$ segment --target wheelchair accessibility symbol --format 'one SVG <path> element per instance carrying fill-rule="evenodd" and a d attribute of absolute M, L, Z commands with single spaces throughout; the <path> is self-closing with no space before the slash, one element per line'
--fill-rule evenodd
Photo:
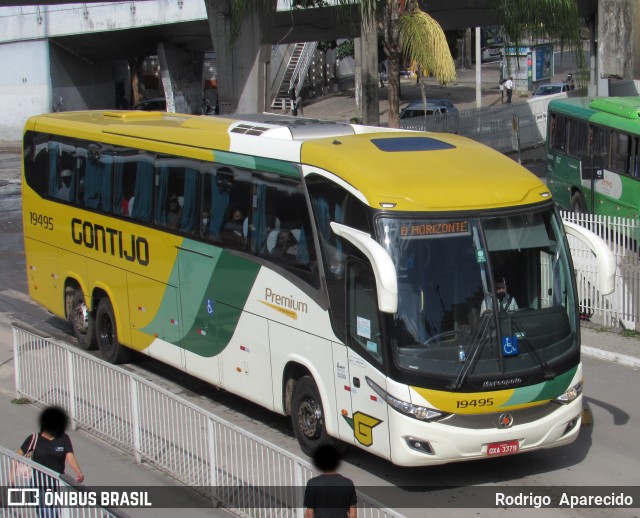
<path fill-rule="evenodd" d="M 513 356 L 519 354 L 518 341 L 517 336 L 509 336 L 505 337 L 502 337 L 502 350 L 504 356 Z"/>

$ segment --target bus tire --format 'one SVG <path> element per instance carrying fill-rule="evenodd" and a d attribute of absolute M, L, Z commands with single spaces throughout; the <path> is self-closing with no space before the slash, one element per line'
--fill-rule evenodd
<path fill-rule="evenodd" d="M 69 300 L 67 319 L 72 325 L 74 334 L 81 349 L 88 350 L 93 350 L 97 348 L 97 344 L 95 326 L 95 319 L 94 314 L 90 311 L 86 305 L 83 293 L 79 286 L 75 286 L 67 288 L 67 296 Z"/>
<path fill-rule="evenodd" d="M 326 431 L 325 416 L 319 392 L 312 376 L 304 376 L 295 382 L 291 401 L 291 417 L 295 436 L 303 452 L 307 455 L 312 456 L 317 447 L 329 444 L 339 449 L 337 441 L 330 437 Z"/>
<path fill-rule="evenodd" d="M 575 191 L 571 198 L 571 212 L 578 214 L 581 214 L 585 212 L 584 207 L 584 200 L 582 195 L 579 191 Z"/>
<path fill-rule="evenodd" d="M 99 302 L 96 314 L 96 332 L 98 348 L 105 360 L 111 363 L 116 364 L 127 362 L 130 357 L 130 350 L 119 343 L 116 322 L 112 305 L 108 297 L 103 297 Z"/>

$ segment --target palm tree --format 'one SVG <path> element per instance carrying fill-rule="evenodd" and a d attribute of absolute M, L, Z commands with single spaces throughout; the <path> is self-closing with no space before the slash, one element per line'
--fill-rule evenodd
<path fill-rule="evenodd" d="M 418 0 L 360 0 L 362 16 L 372 17 L 383 37 L 383 48 L 388 61 L 389 127 L 398 127 L 400 98 L 400 68 L 403 60 L 417 63 L 421 69 L 425 69 L 443 85 L 456 79 L 455 66 L 443 31 L 437 22 L 419 7 Z M 576 54 L 582 69 L 585 57 L 581 54 L 580 23 L 577 11 L 577 0 L 487 0 L 499 23 L 503 25 L 508 36 L 517 45 L 525 35 L 536 38 L 544 35 L 560 39 L 561 45 L 576 49 Z M 257 11 L 263 13 L 275 12 L 276 0 L 233 0 L 231 16 L 232 41 L 247 13 Z M 321 5 L 324 0 L 290 0 L 292 7 L 310 4 Z M 338 4 L 350 4 L 354 0 L 338 0 Z M 426 101 L 424 79 L 422 83 L 423 100 Z"/>

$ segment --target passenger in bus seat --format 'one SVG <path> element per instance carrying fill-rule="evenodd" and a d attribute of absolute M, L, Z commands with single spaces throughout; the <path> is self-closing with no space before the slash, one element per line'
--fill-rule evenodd
<path fill-rule="evenodd" d="M 210 234 L 210 230 L 209 226 L 210 222 L 210 212 L 209 210 L 205 210 L 202 212 L 201 219 L 200 234 L 202 237 L 206 237 Z"/>
<path fill-rule="evenodd" d="M 177 229 L 181 220 L 182 214 L 182 209 L 179 202 L 178 198 L 174 196 L 169 199 L 167 203 L 167 224 L 169 228 Z"/>
<path fill-rule="evenodd" d="M 277 238 L 274 244 L 270 250 L 270 255 L 277 258 L 293 260 L 297 260 L 298 242 L 291 230 L 285 229 L 273 232 L 277 234 Z"/>
<path fill-rule="evenodd" d="M 240 209 L 236 208 L 231 213 L 231 217 L 229 221 L 224 224 L 223 230 L 233 232 L 239 237 L 246 237 L 245 223 L 247 223 L 246 218 L 243 217 L 243 213 Z"/>
<path fill-rule="evenodd" d="M 65 201 L 69 201 L 70 195 L 70 189 L 72 178 L 72 172 L 68 169 L 64 169 L 60 174 L 60 183 L 58 188 L 55 193 L 55 197 Z"/>

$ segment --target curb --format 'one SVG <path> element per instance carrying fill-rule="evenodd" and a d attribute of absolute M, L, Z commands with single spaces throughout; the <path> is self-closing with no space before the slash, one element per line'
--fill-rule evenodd
<path fill-rule="evenodd" d="M 616 353 L 583 345 L 581 348 L 582 352 L 587 356 L 599 359 L 605 360 L 638 369 L 640 368 L 640 358 L 618 353 Z"/>

